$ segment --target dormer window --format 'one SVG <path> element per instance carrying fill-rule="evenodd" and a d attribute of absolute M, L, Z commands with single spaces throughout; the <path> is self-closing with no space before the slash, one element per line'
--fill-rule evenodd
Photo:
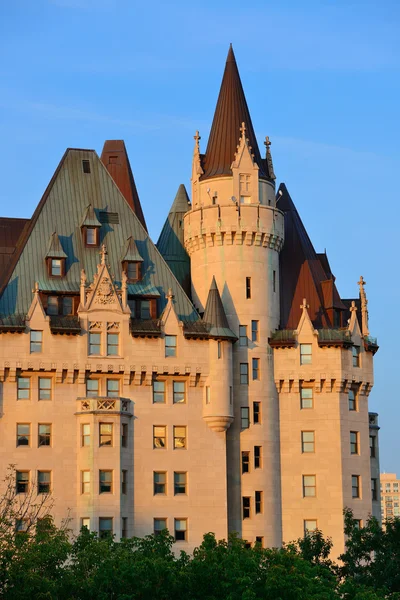
<path fill-rule="evenodd" d="M 141 280 L 142 276 L 142 267 L 143 259 L 139 252 L 133 237 L 129 237 L 126 241 L 124 249 L 121 257 L 122 269 L 126 274 L 129 283 L 134 283 Z"/>
<path fill-rule="evenodd" d="M 53 278 L 62 278 L 65 274 L 65 266 L 66 258 L 55 258 L 47 257 L 47 263 L 48 275 Z"/>
<path fill-rule="evenodd" d="M 101 223 L 97 217 L 96 212 L 92 205 L 88 205 L 85 210 L 81 223 L 81 227 L 83 240 L 85 247 L 91 248 L 95 248 L 99 247 L 100 243 L 100 233 Z"/>
<path fill-rule="evenodd" d="M 89 246 L 98 246 L 98 228 L 92 227 L 87 227 L 86 230 L 86 245 Z"/>
<path fill-rule="evenodd" d="M 141 263 L 137 262 L 129 261 L 124 261 L 124 269 L 127 275 L 129 283 L 130 282 L 136 282 L 140 280 L 141 278 Z"/>
<path fill-rule="evenodd" d="M 59 278 L 65 276 L 66 272 L 66 261 L 67 255 L 64 251 L 61 244 L 59 237 L 56 232 L 53 232 L 50 238 L 47 251 L 45 257 L 47 268 L 48 276 L 52 278 Z"/>

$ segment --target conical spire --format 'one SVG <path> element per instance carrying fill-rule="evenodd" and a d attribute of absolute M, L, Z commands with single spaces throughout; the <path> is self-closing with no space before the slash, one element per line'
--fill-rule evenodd
<path fill-rule="evenodd" d="M 201 178 L 202 180 L 212 177 L 231 174 L 231 167 L 239 141 L 242 123 L 245 123 L 246 133 L 254 159 L 259 168 L 259 176 L 269 179 L 268 170 L 264 161 L 261 157 L 238 70 L 233 50 L 231 44 L 228 54 L 224 73 L 205 156 L 202 164 L 204 172 Z"/>
<path fill-rule="evenodd" d="M 236 337 L 229 327 L 229 325 L 222 302 L 214 275 L 212 281 L 210 288 L 203 317 L 203 321 L 208 325 L 210 335 L 217 338 L 232 339 L 236 340 Z"/>

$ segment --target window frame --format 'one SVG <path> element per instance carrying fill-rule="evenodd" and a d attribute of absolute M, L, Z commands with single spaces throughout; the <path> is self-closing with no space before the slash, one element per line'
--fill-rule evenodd
<path fill-rule="evenodd" d="M 242 474 L 249 473 L 250 471 L 250 452 L 248 451 L 241 451 L 241 472 Z"/>
<path fill-rule="evenodd" d="M 312 533 L 318 530 L 318 520 L 316 519 L 312 519 L 308 518 L 310 519 L 304 519 L 303 522 L 304 535 L 306 535 L 310 533 Z M 309 523 L 315 523 L 315 527 L 311 529 L 306 524 Z"/>
<path fill-rule="evenodd" d="M 31 445 L 31 423 L 16 423 L 16 447 L 25 446 L 30 447 Z M 18 428 L 20 427 L 27 427 L 28 429 L 28 434 L 19 433 Z M 21 438 L 27 439 L 27 443 L 20 443 Z"/>
<path fill-rule="evenodd" d="M 99 539 L 105 539 L 113 536 L 113 530 L 114 526 L 113 517 L 99 517 Z M 109 529 L 102 528 L 101 525 L 103 523 L 107 521 L 111 522 L 111 528 Z"/>
<path fill-rule="evenodd" d="M 40 494 L 51 494 L 51 471 L 49 470 L 38 470 L 37 475 L 37 493 Z M 41 475 L 48 475 L 48 481 L 46 482 L 41 482 L 40 479 Z M 45 489 L 42 489 L 44 485 Z"/>
<path fill-rule="evenodd" d="M 31 377 L 23 376 L 17 376 L 17 400 L 30 400 L 31 398 Z M 20 386 L 20 383 L 24 380 L 28 381 L 28 385 L 29 386 L 25 387 Z M 20 395 L 25 391 L 23 390 L 27 390 L 27 397 L 24 397 Z"/>
<path fill-rule="evenodd" d="M 239 373 L 240 379 L 240 385 L 249 385 L 249 366 L 248 362 L 241 362 L 240 365 L 240 369 Z"/>
<path fill-rule="evenodd" d="M 153 449 L 166 449 L 167 447 L 167 426 L 165 425 L 153 425 Z M 156 430 L 159 429 L 163 429 L 165 434 L 161 435 L 156 435 Z M 156 440 L 163 440 L 165 441 L 161 442 L 159 446 Z"/>
<path fill-rule="evenodd" d="M 129 427 L 128 423 L 121 423 L 121 448 L 127 448 L 128 446 L 129 432 Z"/>
<path fill-rule="evenodd" d="M 187 449 L 187 426 L 185 425 L 173 425 L 173 449 L 182 450 Z M 180 435 L 177 435 L 177 430 L 180 429 L 184 430 L 184 436 Z M 181 446 L 179 441 L 177 440 L 183 440 L 183 444 Z"/>
<path fill-rule="evenodd" d="M 258 469 L 262 468 L 262 461 L 263 455 L 262 450 L 262 446 L 256 446 L 258 445 L 254 446 L 254 469 Z M 257 448 L 257 452 L 256 450 Z M 258 457 L 257 455 L 258 453 Z"/>
<path fill-rule="evenodd" d="M 309 385 L 302 383 L 300 385 L 300 409 L 303 410 L 310 410 L 314 408 L 314 389 L 312 385 Z M 303 397 L 303 392 L 307 391 L 305 390 L 311 390 L 311 397 L 307 397 L 306 393 Z M 311 406 L 308 406 L 304 405 L 305 401 L 311 401 Z"/>
<path fill-rule="evenodd" d="M 246 293 L 246 299 L 251 299 L 251 277 L 246 277 L 246 285 L 245 289 Z"/>
<path fill-rule="evenodd" d="M 187 472 L 185 471 L 174 471 L 174 496 L 180 496 L 187 495 L 188 491 L 188 483 Z M 180 476 L 178 475 L 183 475 L 184 477 L 184 481 L 183 483 L 178 481 L 176 476 Z M 184 491 L 178 491 L 176 490 L 180 488 L 178 487 L 184 487 Z"/>
<path fill-rule="evenodd" d="M 126 469 L 122 469 L 121 472 L 121 494 L 123 495 L 127 495 L 128 479 L 128 470 Z"/>
<path fill-rule="evenodd" d="M 317 496 L 317 492 L 316 487 L 317 487 L 316 480 L 316 475 L 314 474 L 303 474 L 302 477 L 302 482 L 303 498 L 314 498 Z M 307 482 L 307 478 L 311 479 L 312 477 L 313 479 L 313 483 Z"/>
<path fill-rule="evenodd" d="M 167 530 L 168 532 L 168 519 L 165 517 L 156 517 L 154 518 L 153 519 L 153 532 L 154 536 L 156 536 L 160 535 L 163 531 Z M 161 528 L 156 527 L 156 522 L 163 522 L 165 526 Z"/>
<path fill-rule="evenodd" d="M 187 542 L 188 540 L 188 519 L 186 518 L 174 518 L 174 534 L 175 542 Z M 185 529 L 177 529 L 177 522 L 183 522 L 185 525 Z M 177 532 L 179 532 L 179 536 L 177 536 Z M 183 533 L 183 537 L 181 537 L 182 532 Z"/>
<path fill-rule="evenodd" d="M 348 393 L 348 410 L 352 412 L 357 412 L 358 410 L 358 400 L 357 391 L 354 387 L 350 387 Z M 350 398 L 351 394 L 353 394 L 353 398 Z"/>
<path fill-rule="evenodd" d="M 86 447 L 90 446 L 91 442 L 91 424 L 89 423 L 82 423 L 81 426 L 81 447 Z M 85 427 L 89 427 L 89 433 L 85 433 Z M 88 443 L 84 443 L 87 441 L 88 439 Z"/>
<path fill-rule="evenodd" d="M 16 470 L 16 494 L 26 494 L 29 492 L 30 484 L 30 471 L 28 470 Z M 18 476 L 22 474 L 26 475 L 26 479 Z"/>
<path fill-rule="evenodd" d="M 165 345 L 165 356 L 166 358 L 175 357 L 177 356 L 177 336 L 175 335 L 165 335 L 164 341 Z M 175 342 L 172 345 L 171 341 Z"/>
<path fill-rule="evenodd" d="M 251 341 L 254 342 L 258 342 L 259 340 L 259 321 L 257 320 L 251 320 Z"/>
<path fill-rule="evenodd" d="M 89 332 L 88 337 L 88 355 L 91 356 L 101 356 L 102 354 L 102 337 L 101 332 L 91 331 L 93 332 Z M 92 341 L 95 336 L 98 336 L 100 342 L 96 343 Z M 96 350 L 98 347 L 98 352 L 93 351 L 96 347 Z"/>
<path fill-rule="evenodd" d="M 360 454 L 359 441 L 359 432 L 357 431 L 350 431 L 350 454 L 353 455 L 358 455 Z"/>
<path fill-rule="evenodd" d="M 119 398 L 120 396 L 120 380 L 115 378 L 107 378 L 106 381 L 106 397 L 109 398 Z M 117 382 L 117 389 L 115 390 L 111 389 L 111 388 L 110 384 L 113 382 Z"/>
<path fill-rule="evenodd" d="M 248 345 L 247 325 L 239 325 L 239 346 L 242 347 L 247 347 Z"/>
<path fill-rule="evenodd" d="M 113 470 L 111 469 L 99 469 L 99 495 L 106 494 L 113 494 Z M 102 489 L 102 487 L 106 487 L 110 489 Z M 105 479 L 105 474 L 107 474 L 107 479 Z M 103 476 L 103 481 L 102 479 Z"/>
<path fill-rule="evenodd" d="M 173 404 L 186 404 L 186 382 L 183 380 L 173 380 Z M 183 385 L 183 391 L 184 392 L 175 390 L 175 386 L 179 386 L 177 385 Z M 183 393 L 183 398 L 182 400 L 178 400 L 175 398 L 179 398 Z"/>
<path fill-rule="evenodd" d="M 355 367 L 360 367 L 360 346 L 356 345 L 354 345 L 351 347 L 352 355 L 352 366 Z"/>
<path fill-rule="evenodd" d="M 263 512 L 263 492 L 261 491 L 255 491 L 255 514 L 262 514 Z"/>
<path fill-rule="evenodd" d="M 251 497 L 249 496 L 242 496 L 242 520 L 251 518 Z"/>
<path fill-rule="evenodd" d="M 311 365 L 312 363 L 312 346 L 314 346 L 310 343 L 303 343 L 305 344 L 300 344 L 300 365 Z M 308 352 L 302 351 L 306 349 L 306 348 L 310 348 L 310 352 Z M 305 358 L 305 357 L 309 357 L 310 358 Z"/>
<path fill-rule="evenodd" d="M 255 381 L 259 381 L 260 379 L 260 359 L 256 357 L 252 357 L 252 380 Z"/>
<path fill-rule="evenodd" d="M 118 357 L 120 356 L 119 349 L 120 341 L 119 337 L 119 333 L 113 332 L 107 332 L 106 343 L 107 357 Z M 116 338 L 116 344 L 115 342 L 111 342 L 111 338 Z"/>
<path fill-rule="evenodd" d="M 166 380 L 156 379 L 152 381 L 152 403 L 155 404 L 165 404 L 166 402 Z M 154 389 L 158 385 L 162 386 L 162 391 Z M 155 398 L 161 397 L 162 394 L 162 400 L 159 400 Z"/>
<path fill-rule="evenodd" d="M 94 378 L 90 377 L 86 379 L 86 398 L 95 398 L 100 396 L 100 379 L 98 378 Z M 96 382 L 96 386 L 95 384 L 94 386 L 95 389 L 89 389 L 89 385 L 87 385 L 92 383 Z"/>
<path fill-rule="evenodd" d="M 377 446 L 376 441 L 376 435 L 369 435 L 369 440 L 370 454 L 370 458 L 376 458 L 376 450 Z"/>
<path fill-rule="evenodd" d="M 86 469 L 83 470 L 81 470 L 80 483 L 80 487 L 81 495 L 91 494 L 91 471 Z"/>
<path fill-rule="evenodd" d="M 313 430 L 302 430 L 301 433 L 301 450 L 302 454 L 314 454 L 315 452 L 315 431 Z M 312 434 L 312 441 L 308 440 L 306 440 L 304 434 Z M 307 449 L 309 446 L 310 448 L 312 444 L 312 449 Z"/>
<path fill-rule="evenodd" d="M 98 431 L 99 435 L 99 447 L 113 447 L 114 435 L 114 431 L 113 422 L 106 422 L 102 421 L 98 423 L 99 427 Z M 110 433 L 107 433 L 104 431 L 101 429 L 105 429 L 109 427 Z"/>
<path fill-rule="evenodd" d="M 159 495 L 167 495 L 167 472 L 165 471 L 153 471 L 153 494 L 154 496 Z M 164 476 L 164 481 L 156 481 L 157 476 Z M 156 487 L 159 486 L 159 488 Z M 160 489 L 160 491 L 157 490 Z"/>
<path fill-rule="evenodd" d="M 38 400 L 41 401 L 51 401 L 53 398 L 53 382 L 51 377 L 40 377 L 39 375 L 38 380 Z M 49 396 L 50 397 L 46 398 L 41 397 L 41 393 L 45 390 L 49 390 Z M 42 388 L 40 383 L 44 381 L 48 381 L 49 383 L 49 388 L 43 387 Z"/>
<path fill-rule="evenodd" d="M 240 412 L 241 418 L 241 430 L 248 429 L 250 426 L 250 414 L 249 407 L 241 407 L 241 414 Z M 246 414 L 246 410 L 247 412 L 247 417 Z M 247 422 L 247 425 L 244 424 Z"/>
<path fill-rule="evenodd" d="M 360 475 L 356 475 L 352 474 L 351 476 L 352 494 L 352 499 L 360 499 L 361 497 L 361 479 Z"/>
<path fill-rule="evenodd" d="M 51 447 L 52 443 L 52 424 L 50 423 L 38 423 L 38 448 L 41 447 Z M 40 429 L 41 427 L 48 427 L 50 431 L 42 433 L 41 434 Z"/>
<path fill-rule="evenodd" d="M 38 354 L 43 352 L 43 331 L 41 330 L 30 330 L 30 354 Z M 40 340 L 40 342 L 38 338 L 37 340 L 33 339 L 34 338 L 36 334 L 41 334 L 37 336 Z"/>
<path fill-rule="evenodd" d="M 253 401 L 253 423 L 254 425 L 263 423 L 262 422 L 261 403 L 260 401 Z"/>
<path fill-rule="evenodd" d="M 378 491 L 377 478 L 371 478 L 371 493 L 372 501 L 377 501 L 378 499 Z"/>

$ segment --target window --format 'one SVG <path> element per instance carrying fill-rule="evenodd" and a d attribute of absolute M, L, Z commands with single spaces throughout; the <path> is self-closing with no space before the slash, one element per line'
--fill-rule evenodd
<path fill-rule="evenodd" d="M 153 448 L 165 448 L 166 446 L 166 427 L 164 426 L 153 426 Z"/>
<path fill-rule="evenodd" d="M 91 482 L 90 471 L 86 470 L 82 471 L 81 472 L 81 494 L 89 494 L 90 492 L 90 484 Z"/>
<path fill-rule="evenodd" d="M 253 402 L 253 424 L 260 424 L 261 422 L 261 403 L 259 402 Z"/>
<path fill-rule="evenodd" d="M 165 518 L 155 518 L 154 521 L 154 535 L 160 535 L 161 532 L 167 529 L 167 519 Z"/>
<path fill-rule="evenodd" d="M 174 472 L 174 495 L 185 494 L 187 493 L 187 473 L 185 472 Z"/>
<path fill-rule="evenodd" d="M 86 529 L 90 530 L 90 518 L 88 517 L 85 517 L 81 518 L 81 529 L 86 528 Z"/>
<path fill-rule="evenodd" d="M 81 445 L 84 446 L 89 446 L 90 444 L 90 424 L 82 424 L 81 429 Z"/>
<path fill-rule="evenodd" d="M 241 429 L 245 429 L 249 428 L 249 408 L 247 407 L 241 407 Z"/>
<path fill-rule="evenodd" d="M 90 174 L 91 170 L 90 169 L 90 164 L 89 160 L 85 159 L 82 160 L 82 165 L 83 173 L 88 174 Z"/>
<path fill-rule="evenodd" d="M 127 470 L 122 470 L 121 477 L 121 493 L 125 495 L 127 494 L 127 484 L 128 474 Z"/>
<path fill-rule="evenodd" d="M 121 538 L 127 538 L 128 536 L 128 518 L 126 517 L 122 517 L 121 528 Z"/>
<path fill-rule="evenodd" d="M 357 530 L 361 529 L 362 525 L 362 520 L 360 519 L 354 519 L 354 525 L 356 530 L 357 528 Z"/>
<path fill-rule="evenodd" d="M 317 530 L 317 520 L 313 519 L 307 519 L 309 520 L 304 520 L 304 532 L 305 534 L 313 532 Z"/>
<path fill-rule="evenodd" d="M 104 539 L 112 536 L 113 532 L 113 519 L 109 517 L 100 517 L 99 520 L 99 537 L 100 539 Z"/>
<path fill-rule="evenodd" d="M 20 400 L 25 399 L 29 399 L 30 397 L 30 378 L 24 377 L 18 377 L 17 380 L 17 399 Z"/>
<path fill-rule="evenodd" d="M 51 378 L 47 378 L 39 377 L 38 388 L 39 386 L 39 400 L 51 400 L 52 384 L 51 386 L 52 381 Z"/>
<path fill-rule="evenodd" d="M 300 363 L 301 365 L 310 364 L 312 363 L 312 345 L 310 344 L 300 344 Z"/>
<path fill-rule="evenodd" d="M 17 519 L 16 521 L 15 530 L 17 534 L 24 533 L 28 531 L 28 519 Z"/>
<path fill-rule="evenodd" d="M 259 380 L 260 378 L 260 369 L 259 364 L 260 362 L 259 358 L 252 358 L 252 379 L 255 380 Z"/>
<path fill-rule="evenodd" d="M 38 494 L 49 494 L 51 491 L 51 472 L 49 471 L 38 471 Z"/>
<path fill-rule="evenodd" d="M 275 294 L 276 290 L 276 272 L 277 271 L 273 270 L 273 291 Z"/>
<path fill-rule="evenodd" d="M 250 277 L 246 277 L 246 299 L 250 299 L 251 297 L 251 279 Z"/>
<path fill-rule="evenodd" d="M 249 472 L 250 454 L 248 451 L 242 451 L 241 455 L 242 461 L 242 474 L 247 473 Z"/>
<path fill-rule="evenodd" d="M 249 497 L 242 497 L 242 517 L 243 519 L 250 518 L 251 514 L 251 498 Z"/>
<path fill-rule="evenodd" d="M 99 355 L 101 352 L 101 334 L 99 333 L 89 333 L 89 355 Z"/>
<path fill-rule="evenodd" d="M 261 491 L 256 491 L 255 494 L 255 513 L 258 514 L 262 513 L 263 509 L 263 492 Z"/>
<path fill-rule="evenodd" d="M 127 266 L 126 273 L 129 280 L 137 280 L 138 278 L 138 263 L 136 262 L 127 262 Z"/>
<path fill-rule="evenodd" d="M 314 475 L 303 475 L 303 497 L 315 497 L 316 495 L 316 476 Z"/>
<path fill-rule="evenodd" d="M 99 423 L 99 445 L 102 446 L 112 446 L 113 430 L 113 424 L 111 423 Z"/>
<path fill-rule="evenodd" d="M 62 299 L 62 315 L 66 316 L 74 314 L 73 313 L 73 298 L 70 296 L 64 296 Z"/>
<path fill-rule="evenodd" d="M 264 540 L 263 536 L 256 536 L 256 544 L 260 545 L 262 548 L 264 544 Z"/>
<path fill-rule="evenodd" d="M 47 300 L 47 314 L 50 315 L 58 315 L 59 308 L 58 305 L 58 300 L 57 296 L 49 296 Z"/>
<path fill-rule="evenodd" d="M 370 456 L 371 458 L 375 458 L 376 456 L 376 436 L 369 436 L 370 448 Z"/>
<path fill-rule="evenodd" d="M 112 493 L 113 482 L 112 473 L 114 473 L 110 470 L 100 470 L 99 475 L 99 492 L 100 494 L 105 493 Z"/>
<path fill-rule="evenodd" d="M 175 540 L 178 541 L 187 541 L 187 519 L 176 519 L 174 520 L 175 524 Z"/>
<path fill-rule="evenodd" d="M 110 356 L 118 356 L 119 352 L 119 334 L 113 333 L 107 333 L 107 355 Z"/>
<path fill-rule="evenodd" d="M 248 346 L 247 330 L 247 326 L 245 325 L 239 325 L 239 345 L 242 346 Z"/>
<path fill-rule="evenodd" d="M 17 436 L 16 445 L 19 446 L 30 446 L 30 424 L 24 424 L 18 423 L 17 426 Z"/>
<path fill-rule="evenodd" d="M 99 395 L 99 380 L 97 379 L 88 379 L 86 382 L 86 397 L 90 398 L 93 397 L 98 397 Z"/>
<path fill-rule="evenodd" d="M 251 323 L 251 338 L 253 342 L 258 342 L 259 340 L 259 321 L 255 320 L 252 320 Z"/>
<path fill-rule="evenodd" d="M 371 481 L 371 488 L 372 500 L 375 501 L 378 499 L 377 490 L 377 480 L 376 478 L 372 478 Z"/>
<path fill-rule="evenodd" d="M 38 424 L 38 447 L 45 446 L 50 446 L 51 444 L 51 424 Z"/>
<path fill-rule="evenodd" d="M 51 260 L 50 258 L 50 275 L 54 277 L 61 277 L 63 273 L 63 263 L 62 259 L 56 259 L 52 258 Z"/>
<path fill-rule="evenodd" d="M 166 472 L 154 472 L 153 475 L 153 491 L 154 495 L 161 494 L 166 494 L 166 476 L 167 478 Z"/>
<path fill-rule="evenodd" d="M 128 446 L 128 424 L 126 423 L 122 423 L 121 426 L 121 445 L 124 449 L 125 448 Z"/>
<path fill-rule="evenodd" d="M 356 411 L 357 409 L 357 403 L 355 391 L 353 388 L 350 388 L 348 395 L 349 411 Z"/>
<path fill-rule="evenodd" d="M 30 334 L 30 353 L 41 353 L 42 351 L 42 331 L 31 331 Z"/>
<path fill-rule="evenodd" d="M 350 433 L 350 450 L 351 454 L 359 454 L 358 434 L 358 432 L 352 431 Z"/>
<path fill-rule="evenodd" d="M 353 367 L 359 367 L 360 365 L 360 347 L 358 346 L 353 346 L 352 349 L 352 363 Z"/>
<path fill-rule="evenodd" d="M 185 403 L 186 399 L 185 398 L 185 382 L 181 381 L 174 381 L 173 384 L 173 403 Z"/>
<path fill-rule="evenodd" d="M 262 447 L 260 446 L 254 446 L 254 467 L 255 469 L 263 467 L 262 466 Z"/>
<path fill-rule="evenodd" d="M 97 246 L 98 244 L 98 228 L 96 227 L 87 227 L 86 230 L 86 245 L 89 246 Z"/>
<path fill-rule="evenodd" d="M 303 385 L 301 385 L 300 389 L 301 409 L 312 409 L 313 407 L 313 388 L 309 387 L 303 387 Z"/>
<path fill-rule="evenodd" d="M 176 336 L 169 335 L 165 335 L 165 357 L 175 357 L 176 355 Z"/>
<path fill-rule="evenodd" d="M 111 379 L 107 379 L 107 396 L 108 398 L 112 398 L 119 397 L 119 380 Z"/>
<path fill-rule="evenodd" d="M 240 384 L 247 385 L 248 385 L 248 363 L 240 363 Z"/>
<path fill-rule="evenodd" d="M 143 320 L 152 318 L 151 317 L 151 304 L 150 300 L 142 300 L 140 303 L 140 318 Z"/>
<path fill-rule="evenodd" d="M 352 475 L 352 497 L 355 498 L 360 498 L 360 476 L 356 475 Z"/>
<path fill-rule="evenodd" d="M 208 386 L 206 386 L 205 391 L 206 400 L 206 404 L 210 404 L 211 398 L 210 391 L 210 387 Z"/>
<path fill-rule="evenodd" d="M 165 381 L 153 381 L 153 403 L 165 403 Z"/>
<path fill-rule="evenodd" d="M 173 429 L 174 445 L 174 449 L 177 449 L 186 448 L 186 426 L 174 426 Z"/>
<path fill-rule="evenodd" d="M 28 492 L 29 484 L 29 471 L 16 471 L 16 493 L 19 494 L 24 494 Z"/>
<path fill-rule="evenodd" d="M 315 451 L 315 432 L 313 431 L 302 431 L 301 434 L 301 443 L 302 453 L 314 453 Z"/>
<path fill-rule="evenodd" d="M 222 343 L 223 342 L 219 341 L 217 343 L 217 353 L 218 359 L 221 359 L 222 355 Z"/>

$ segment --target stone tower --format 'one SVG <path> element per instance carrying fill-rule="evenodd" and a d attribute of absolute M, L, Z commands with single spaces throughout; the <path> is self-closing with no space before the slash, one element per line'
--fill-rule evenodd
<path fill-rule="evenodd" d="M 279 422 L 278 397 L 274 381 L 272 354 L 267 340 L 279 325 L 279 252 L 283 243 L 283 215 L 275 206 L 275 179 L 270 152 L 270 141 L 266 138 L 266 157 L 261 157 L 233 52 L 230 48 L 205 155 L 200 154 L 200 136 L 196 131 L 192 173 L 192 207 L 184 217 L 185 246 L 191 260 L 192 299 L 199 312 L 204 311 L 211 282 L 215 277 L 230 328 L 239 339 L 233 346 L 232 400 L 235 418 L 231 426 L 227 418 L 228 528 L 247 539 L 263 538 L 265 546 L 279 546 L 282 540 L 281 521 Z M 211 397 L 209 411 L 216 400 Z"/>

